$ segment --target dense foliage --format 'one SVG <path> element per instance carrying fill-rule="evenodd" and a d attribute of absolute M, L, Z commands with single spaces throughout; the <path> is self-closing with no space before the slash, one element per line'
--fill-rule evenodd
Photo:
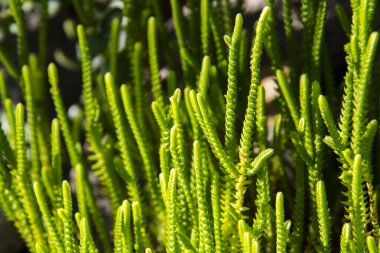
<path fill-rule="evenodd" d="M 0 131 L 0 206 L 7 219 L 12 221 L 31 252 L 206 252 L 343 252 L 379 252 L 380 232 L 378 216 L 379 179 L 378 132 L 380 77 L 377 50 L 380 34 L 373 29 L 373 20 L 378 9 L 377 0 L 350 0 L 351 15 L 340 5 L 333 6 L 346 36 L 346 73 L 343 80 L 335 73 L 329 51 L 331 46 L 326 43 L 326 19 L 331 8 L 329 0 L 301 0 L 297 9 L 292 0 L 268 1 L 252 28 L 243 25 L 250 16 L 233 13 L 242 12 L 245 1 L 238 1 L 233 5 L 227 0 L 170 0 L 171 17 L 167 16 L 166 2 L 154 0 L 143 1 L 127 0 L 104 3 L 88 0 L 62 1 L 62 8 L 73 7 L 78 21 L 64 22 L 65 32 L 77 41 L 82 77 L 81 111 L 70 116 L 62 93 L 66 85 L 60 81 L 59 70 L 53 62 L 48 65 L 49 27 L 50 10 L 54 1 L 40 0 L 32 3 L 40 18 L 37 54 L 31 53 L 28 41 L 26 0 L 9 0 L 4 9 L 11 11 L 11 22 L 17 29 L 17 65 L 7 47 L 0 46 L 0 60 L 7 72 L 0 72 L 1 107 L 4 117 Z M 268 128 L 268 116 L 261 71 L 261 60 L 264 55 L 269 59 L 271 70 L 279 92 L 273 124 Z M 23 100 L 16 105 L 10 98 L 6 81 L 19 84 Z M 77 61 L 66 58 L 61 53 L 56 59 L 61 67 L 75 70 Z M 99 187 L 109 203 L 109 212 L 99 209 Z M 297 31 L 292 25 L 298 12 L 303 28 Z M 54 105 L 56 118 L 51 120 L 48 108 Z M 69 178 L 69 168 L 75 172 Z M 95 173 L 97 180 L 89 180 Z"/>

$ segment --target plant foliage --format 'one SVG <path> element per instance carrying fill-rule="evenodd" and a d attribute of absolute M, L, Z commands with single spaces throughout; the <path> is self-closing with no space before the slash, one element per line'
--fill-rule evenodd
<path fill-rule="evenodd" d="M 6 5 L 17 30 L 16 62 L 0 42 L 0 60 L 7 72 L 0 71 L 0 94 L 3 117 L 0 127 L 0 207 L 6 218 L 13 222 L 29 251 L 41 253 L 110 252 L 192 252 L 215 253 L 230 252 L 343 252 L 380 252 L 379 206 L 379 136 L 378 132 L 379 104 L 379 32 L 375 30 L 374 21 L 379 10 L 376 0 L 350 0 L 351 18 L 342 5 L 334 6 L 327 0 L 301 0 L 298 11 L 303 28 L 299 31 L 293 27 L 294 1 L 284 0 L 279 5 L 269 0 L 251 30 L 244 12 L 244 0 L 233 5 L 227 0 L 170 0 L 170 7 L 159 1 L 112 1 L 106 4 L 90 0 L 71 0 L 77 19 L 64 22 L 66 35 L 77 43 L 78 62 L 56 52 L 55 62 L 48 65 L 49 51 L 50 5 L 57 1 L 40 0 L 33 3 L 40 20 L 37 55 L 33 54 L 28 39 L 27 13 L 24 0 L 9 0 Z M 344 47 L 346 66 L 343 80 L 334 72 L 327 40 L 326 21 L 333 6 L 347 41 Z M 66 84 L 59 81 L 62 68 L 81 71 L 82 98 L 78 101 L 79 113 L 70 116 L 63 94 Z M 262 76 L 262 60 L 266 55 L 269 60 L 271 73 L 278 88 L 276 115 L 269 111 Z M 18 82 L 22 100 L 11 99 L 7 88 Z M 99 208 L 99 195 L 106 199 L 109 212 Z M 286 47 L 282 50 L 280 29 L 284 30 Z M 171 8 L 172 17 L 167 18 L 165 6 Z M 55 110 L 52 118 L 47 110 L 51 105 Z M 282 22 L 277 14 L 279 6 L 282 11 Z M 172 29 L 167 23 L 167 19 L 173 23 Z M 46 98 L 50 90 L 51 101 Z"/>

